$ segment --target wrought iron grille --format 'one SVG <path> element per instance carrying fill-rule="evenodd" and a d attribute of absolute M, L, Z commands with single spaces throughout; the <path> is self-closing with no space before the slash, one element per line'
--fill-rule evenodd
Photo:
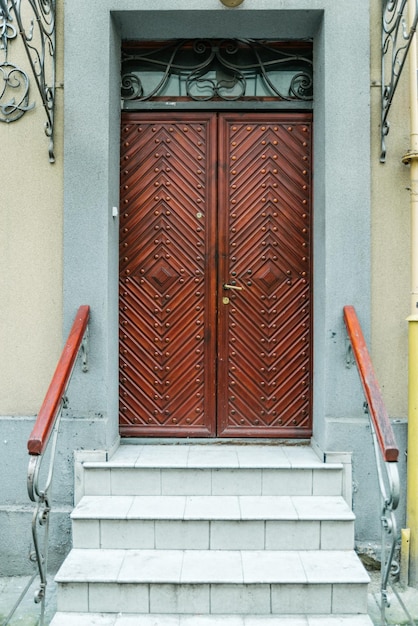
<path fill-rule="evenodd" d="M 12 41 L 16 41 L 19 35 L 25 51 L 28 63 L 42 101 L 46 117 L 45 126 L 45 132 L 49 140 L 49 161 L 54 163 L 54 115 L 55 93 L 55 57 L 56 45 L 55 22 L 56 4 L 55 0 L 0 0 L 0 122 L 13 122 L 19 119 L 36 104 L 30 102 L 30 84 L 29 73 L 11 61 L 10 49 Z"/>
<path fill-rule="evenodd" d="M 35 103 L 29 103 L 29 88 L 30 84 L 28 74 L 20 67 L 10 60 L 9 49 L 9 43 L 18 37 L 18 32 L 11 13 L 12 7 L 8 4 L 7 0 L 0 0 L 0 122 L 12 122 L 17 120 L 23 116 L 25 112 L 33 108 Z"/>
<path fill-rule="evenodd" d="M 310 42 L 290 43 L 234 39 L 223 40 L 215 39 L 206 40 L 179 40 L 150 44 L 125 44 L 122 53 L 122 100 L 139 103 L 151 100 L 187 100 L 197 102 L 251 100 L 311 101 L 313 97 L 313 69 L 312 46 Z"/>
<path fill-rule="evenodd" d="M 390 127 L 388 116 L 401 74 L 405 64 L 412 40 L 415 34 L 418 22 L 418 0 L 411 0 L 410 4 L 407 0 L 386 0 L 383 6 L 382 27 L 381 98 L 381 153 L 380 160 L 383 164 L 386 159 L 386 137 L 389 132 Z M 411 19 L 408 19 L 408 9 L 410 5 L 412 9 Z"/>

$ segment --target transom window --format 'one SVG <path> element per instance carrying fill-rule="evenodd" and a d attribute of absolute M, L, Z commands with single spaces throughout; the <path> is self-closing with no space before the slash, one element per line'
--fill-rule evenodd
<path fill-rule="evenodd" d="M 132 108 L 146 102 L 192 101 L 197 102 L 264 101 L 309 103 L 313 98 L 313 63 L 311 42 L 280 42 L 233 39 L 200 39 L 196 40 L 177 40 L 165 42 L 141 43 L 125 42 L 122 51 L 122 98 L 124 108 Z"/>

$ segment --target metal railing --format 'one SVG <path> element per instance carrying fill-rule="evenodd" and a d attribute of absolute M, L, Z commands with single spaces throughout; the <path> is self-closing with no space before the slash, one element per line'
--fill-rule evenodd
<path fill-rule="evenodd" d="M 344 306 L 344 319 L 366 400 L 365 404 L 370 418 L 371 429 L 373 441 L 381 500 L 381 569 L 380 602 L 381 620 L 383 625 L 387 624 L 385 612 L 390 605 L 388 586 L 392 589 L 412 626 L 415 624 L 392 582 L 392 578 L 399 573 L 399 565 L 395 558 L 395 554 L 398 538 L 397 524 L 395 513 L 399 503 L 400 491 L 400 484 L 398 466 L 399 451 L 390 421 L 377 380 L 368 350 L 354 306 Z"/>
<path fill-rule="evenodd" d="M 27 445 L 30 457 L 29 461 L 27 479 L 27 486 L 29 498 L 36 504 L 32 518 L 32 534 L 34 546 L 34 553 L 30 556 L 37 563 L 38 571 L 34 574 L 7 618 L 3 626 L 7 626 L 37 575 L 40 577 L 39 588 L 35 594 L 35 602 L 41 604 L 39 626 L 44 625 L 47 578 L 48 554 L 49 517 L 51 511 L 50 500 L 50 491 L 53 478 L 55 455 L 59 431 L 59 427 L 62 409 L 66 407 L 67 399 L 67 391 L 79 352 L 82 360 L 82 369 L 85 373 L 88 369 L 88 324 L 90 312 L 89 306 L 84 305 L 79 307 L 70 332 L 32 431 L 29 437 Z M 45 470 L 41 472 L 43 461 L 46 463 Z"/>

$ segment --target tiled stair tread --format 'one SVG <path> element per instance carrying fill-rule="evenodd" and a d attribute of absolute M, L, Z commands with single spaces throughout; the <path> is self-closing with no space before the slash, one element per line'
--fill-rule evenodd
<path fill-rule="evenodd" d="M 224 445 L 184 445 L 170 446 L 162 444 L 158 445 L 121 445 L 109 461 L 86 462 L 83 467 L 88 468 L 131 467 L 154 468 L 158 467 L 193 468 L 273 468 L 282 469 L 311 468 L 328 470 L 343 467 L 338 463 L 325 463 L 320 460 L 311 447 L 307 446 Z"/>
<path fill-rule="evenodd" d="M 180 615 L 158 614 L 151 615 L 78 613 L 69 613 L 59 612 L 54 617 L 49 626 L 178 626 L 311 626 L 374 626 L 368 615 L 335 615 L 331 616 L 325 615 L 296 616 L 269 616 L 249 615 L 245 616 L 225 615 Z"/>
<path fill-rule="evenodd" d="M 139 519 L 202 520 L 316 520 L 351 521 L 355 519 L 353 512 L 341 496 L 84 496 L 70 517 L 77 520 L 88 519 L 106 519 L 129 520 Z"/>
<path fill-rule="evenodd" d="M 354 551 L 240 551 L 162 550 L 98 550 L 73 549 L 57 574 L 56 581 L 60 583 L 80 582 L 84 583 L 105 582 L 129 583 L 210 584 L 367 584 L 370 580 Z"/>
<path fill-rule="evenodd" d="M 253 445 L 145 444 L 121 445 L 109 462 L 84 462 L 82 490 L 83 496 L 72 514 L 75 546 L 57 574 L 59 611 L 50 626 L 184 626 L 372 626 L 366 610 L 368 576 L 352 548 L 354 515 L 342 496 L 344 463 L 349 462 L 343 454 L 333 454 L 333 463 L 323 463 L 309 445 Z"/>

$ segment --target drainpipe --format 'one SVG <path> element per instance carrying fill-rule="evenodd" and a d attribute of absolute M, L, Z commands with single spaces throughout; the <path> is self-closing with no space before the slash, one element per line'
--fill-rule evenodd
<path fill-rule="evenodd" d="M 411 219 L 410 226 L 411 258 L 410 262 L 411 278 L 410 314 L 407 319 L 409 332 L 408 381 L 408 448 L 407 471 L 407 526 L 410 531 L 409 558 L 409 584 L 413 587 L 418 586 L 418 102 L 417 45 L 415 33 L 413 34 L 409 53 L 410 97 L 410 149 L 403 158 L 403 162 L 410 165 L 410 209 Z M 409 19 L 412 26 L 415 13 L 415 1 L 409 0 Z"/>

